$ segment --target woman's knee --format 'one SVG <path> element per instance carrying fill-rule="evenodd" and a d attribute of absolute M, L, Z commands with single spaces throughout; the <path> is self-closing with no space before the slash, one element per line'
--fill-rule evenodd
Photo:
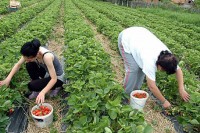
<path fill-rule="evenodd" d="M 34 91 L 34 84 L 31 82 L 28 83 L 28 88 L 30 91 Z"/>
<path fill-rule="evenodd" d="M 28 89 L 31 91 L 41 91 L 41 87 L 37 85 L 37 83 L 33 81 L 32 81 L 28 83 Z"/>
<path fill-rule="evenodd" d="M 52 89 L 56 88 L 57 87 L 62 87 L 63 86 L 63 82 L 62 81 L 58 79 L 57 82 Z"/>

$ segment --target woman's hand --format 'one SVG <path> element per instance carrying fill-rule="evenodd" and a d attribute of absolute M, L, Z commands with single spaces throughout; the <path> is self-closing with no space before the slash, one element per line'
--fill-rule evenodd
<path fill-rule="evenodd" d="M 190 97 L 190 95 L 184 90 L 186 89 L 180 89 L 179 94 L 180 92 L 180 95 L 184 101 L 187 101 L 185 102 L 189 101 Z"/>
<path fill-rule="evenodd" d="M 190 95 L 185 91 L 184 86 L 183 77 L 183 73 L 181 69 L 179 68 L 178 70 L 177 68 L 176 75 L 178 83 L 179 88 L 178 86 L 179 93 L 183 100 L 187 102 L 188 100 L 189 102 Z"/>
<path fill-rule="evenodd" d="M 166 100 L 165 100 L 162 105 L 163 107 L 163 108 L 167 109 L 171 107 L 171 104 Z"/>
<path fill-rule="evenodd" d="M 36 99 L 36 102 L 37 104 L 44 103 L 45 98 L 45 94 L 41 91 L 38 95 Z"/>
<path fill-rule="evenodd" d="M 6 79 L 2 81 L 0 81 L 0 86 L 6 85 L 6 87 L 8 87 L 10 83 L 10 81 Z"/>

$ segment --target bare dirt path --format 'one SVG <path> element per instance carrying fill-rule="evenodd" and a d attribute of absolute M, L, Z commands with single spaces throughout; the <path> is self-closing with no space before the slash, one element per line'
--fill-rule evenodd
<path fill-rule="evenodd" d="M 115 80 L 122 84 L 123 84 L 124 71 L 123 66 L 123 61 L 119 54 L 115 51 L 111 50 L 110 46 L 109 48 L 110 41 L 103 35 L 98 33 L 95 26 L 93 25 L 88 21 L 86 22 L 89 23 L 94 31 L 95 32 L 95 36 L 96 40 L 97 40 L 101 43 L 103 47 L 107 54 L 108 53 L 110 55 L 111 59 L 112 68 L 114 73 L 116 73 Z"/>
<path fill-rule="evenodd" d="M 53 132 L 55 133 L 60 132 L 61 127 L 61 123 L 62 119 L 61 114 L 60 112 L 62 111 L 61 102 L 60 98 L 56 97 L 57 98 L 50 99 L 47 95 L 45 102 L 50 103 L 54 108 L 54 118 L 53 123 L 50 127 L 46 128 L 40 128 L 36 127 L 36 126 L 32 118 L 28 117 L 29 121 L 26 133 L 48 133 Z M 53 28 L 52 34 L 50 36 L 47 45 L 49 50 L 53 51 L 57 56 L 60 60 L 61 59 L 63 50 L 64 50 L 64 27 L 63 23 L 64 11 L 63 5 L 60 10 L 60 15 L 56 25 Z M 31 107 L 35 106 L 34 101 L 31 100 L 30 107 L 30 111 L 31 109 Z M 30 113 L 29 116 L 31 116 Z"/>
<path fill-rule="evenodd" d="M 145 119 L 149 124 L 153 127 L 154 131 L 153 133 L 176 133 L 176 132 L 172 123 L 167 119 L 161 115 L 159 109 L 157 112 L 156 108 L 158 108 L 158 105 L 156 105 L 155 101 L 153 101 L 150 97 L 147 101 L 147 102 L 144 109 Z M 111 49 L 109 44 L 111 44 L 110 40 L 105 36 L 97 32 L 97 27 L 90 22 L 86 17 L 85 19 L 86 23 L 88 23 L 94 31 L 96 40 L 100 42 L 105 51 L 110 55 L 112 64 L 113 72 L 116 73 L 116 81 L 118 81 L 121 85 L 123 82 L 124 72 L 124 68 L 123 61 L 118 52 L 115 51 Z"/>

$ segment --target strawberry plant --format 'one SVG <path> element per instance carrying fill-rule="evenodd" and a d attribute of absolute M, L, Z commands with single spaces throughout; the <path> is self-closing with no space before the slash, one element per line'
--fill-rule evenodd
<path fill-rule="evenodd" d="M 6 133 L 5 128 L 7 125 L 9 121 L 9 117 L 4 114 L 0 113 L 0 132 L 2 133 Z"/>
<path fill-rule="evenodd" d="M 3 86 L 3 87 L 0 88 L 0 119 L 1 117 L 0 122 L 0 130 L 1 132 L 5 132 L 5 128 L 7 125 L 9 121 L 9 117 L 6 115 L 10 115 L 12 110 L 15 106 L 19 106 L 22 102 L 22 98 L 19 92 L 15 90 L 8 88 L 7 88 Z"/>

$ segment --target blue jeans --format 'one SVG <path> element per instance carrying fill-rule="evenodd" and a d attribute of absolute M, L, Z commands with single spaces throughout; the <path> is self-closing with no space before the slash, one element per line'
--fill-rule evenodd
<path fill-rule="evenodd" d="M 138 65 L 132 55 L 133 54 L 126 53 L 124 50 L 122 43 L 122 38 L 121 40 L 122 34 L 121 32 L 118 37 L 118 46 L 119 50 L 124 62 L 125 72 L 124 85 L 125 92 L 130 95 L 130 94 L 133 90 L 137 90 L 141 88 L 145 75 L 142 70 Z"/>

